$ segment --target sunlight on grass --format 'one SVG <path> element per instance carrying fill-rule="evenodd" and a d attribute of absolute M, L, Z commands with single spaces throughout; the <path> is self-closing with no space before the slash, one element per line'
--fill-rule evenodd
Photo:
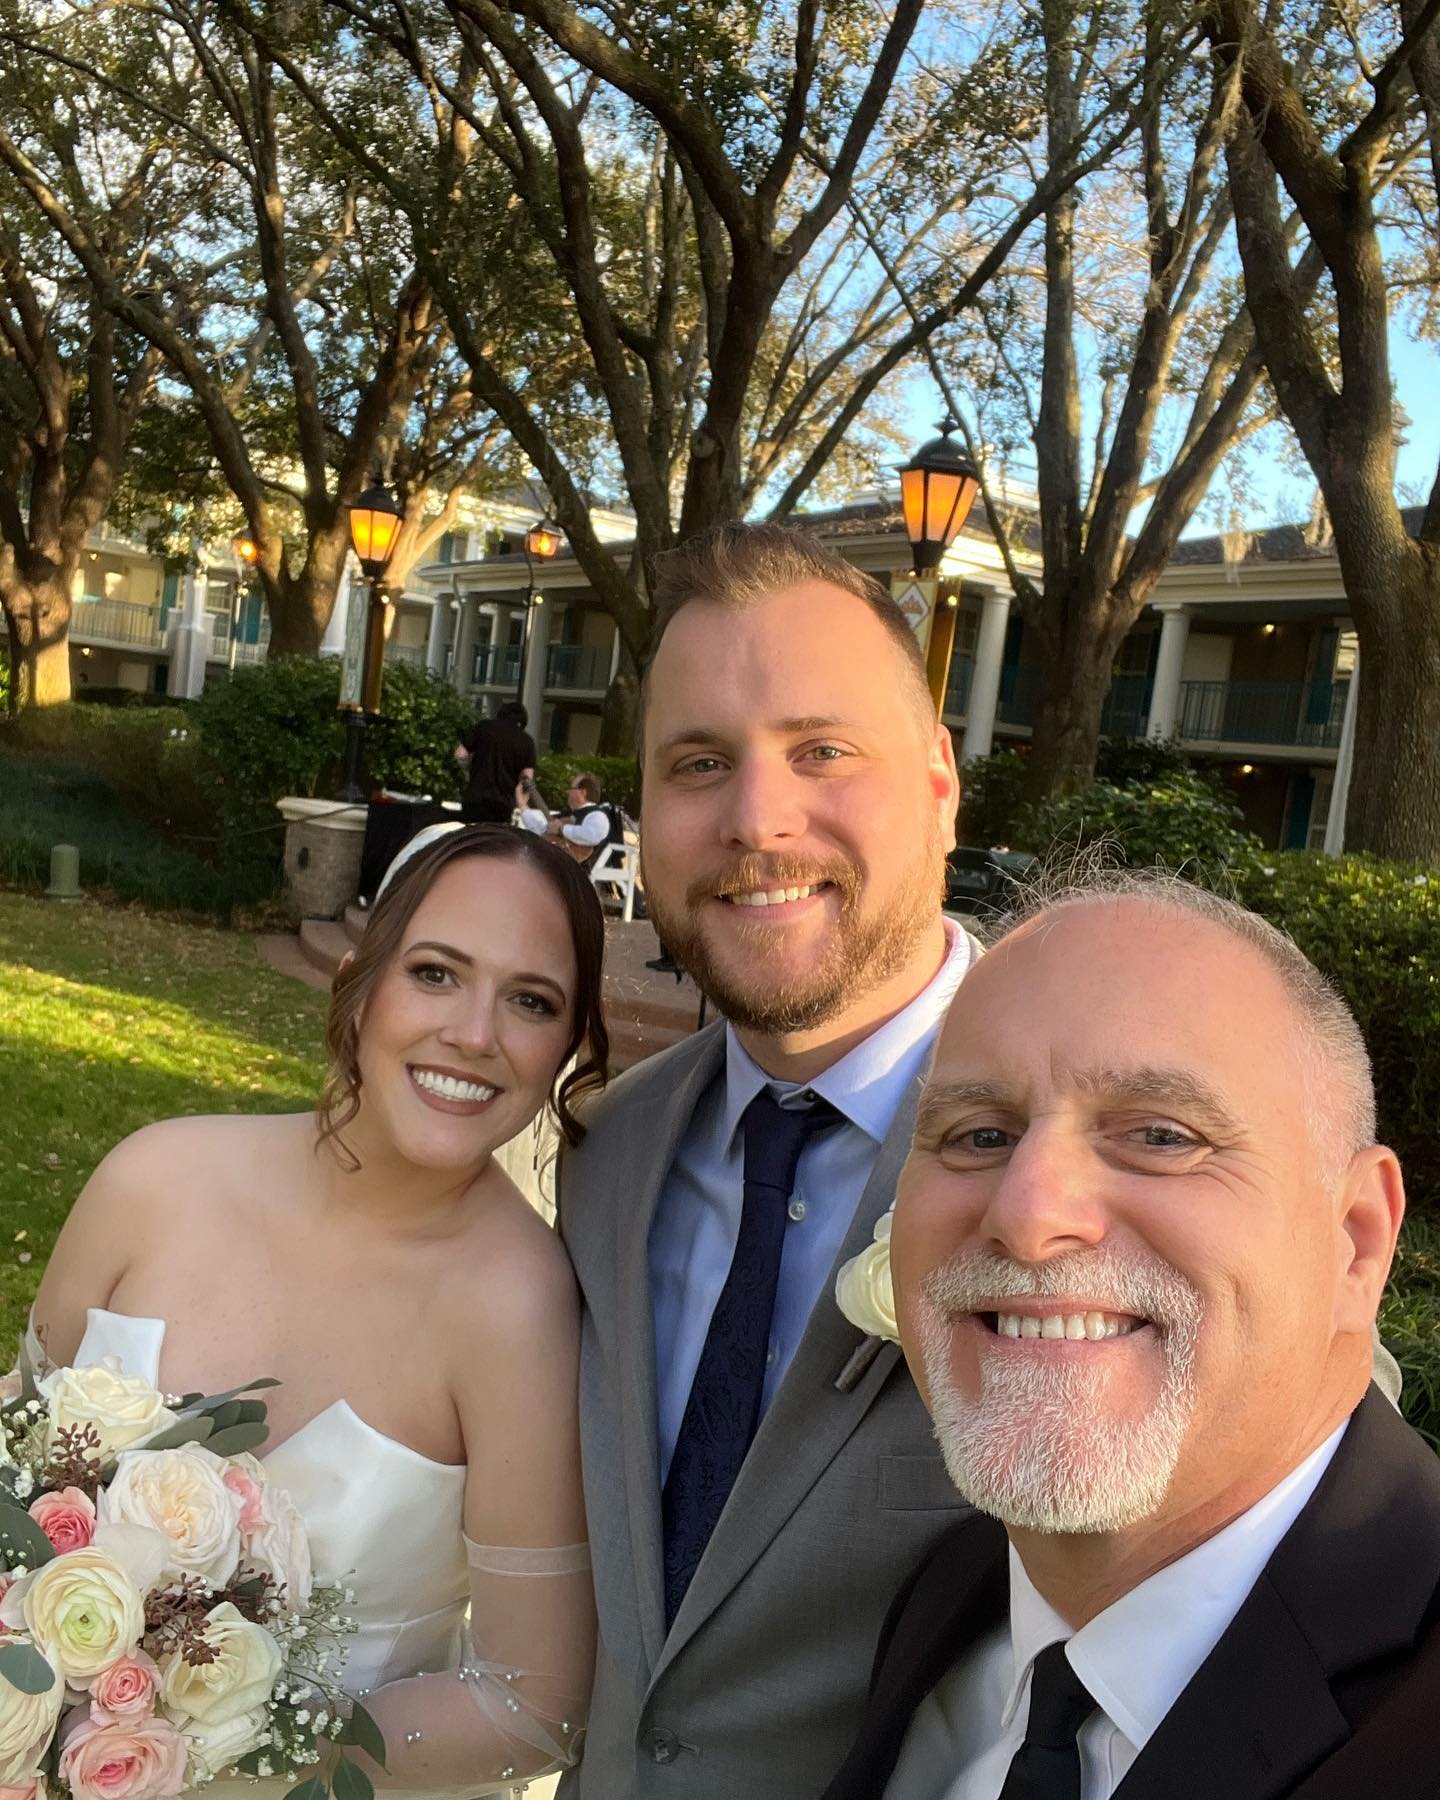
<path fill-rule="evenodd" d="M 54 1236 L 90 1172 L 115 1143 L 147 1122 L 182 1114 L 303 1110 L 313 1102 L 323 1075 L 323 1027 L 326 997 L 261 965 L 251 937 L 87 902 L 66 906 L 0 892 L 0 1088 L 7 1101 L 0 1113 L 0 1355 L 20 1330 Z"/>

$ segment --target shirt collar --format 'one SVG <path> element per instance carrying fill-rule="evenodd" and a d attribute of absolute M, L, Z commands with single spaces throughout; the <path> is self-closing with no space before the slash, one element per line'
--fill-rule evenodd
<path fill-rule="evenodd" d="M 1138 1752 L 1142 1750 L 1223 1635 L 1280 1542 L 1312 1496 L 1340 1443 L 1348 1420 L 1279 1484 L 1212 1538 L 1145 1580 L 1075 1633 L 1033 1586 L 1013 1545 L 1009 1551 L 1011 1636 L 1014 1670 L 1002 1717 L 1007 1727 L 1017 1711 L 1036 1657 L 1053 1642 L 1066 1641 L 1068 1661 L 1100 1708 Z"/>
<path fill-rule="evenodd" d="M 726 1091 L 722 1130 L 726 1149 L 733 1145 L 744 1111 L 762 1088 L 769 1086 L 781 1103 L 800 1092 L 813 1092 L 827 1101 L 878 1144 L 884 1140 L 910 1082 L 919 1075 L 932 1047 L 945 1013 L 964 975 L 982 952 L 979 943 L 947 915 L 944 921 L 947 949 L 941 967 L 924 989 L 904 1008 L 809 1083 L 800 1084 L 771 1078 L 742 1047 L 732 1025 L 726 1030 Z"/>

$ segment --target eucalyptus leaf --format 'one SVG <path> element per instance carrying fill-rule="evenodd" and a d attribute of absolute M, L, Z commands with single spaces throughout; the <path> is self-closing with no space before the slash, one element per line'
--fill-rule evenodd
<path fill-rule="evenodd" d="M 37 1382 L 30 1354 L 28 1332 L 22 1332 L 19 1339 L 16 1368 L 21 1378 L 21 1392 L 17 1404 L 21 1405 L 38 1396 Z"/>
<path fill-rule="evenodd" d="M 302 1782 L 288 1791 L 283 1800 L 326 1800 L 327 1789 L 324 1781 L 316 1776 Z"/>
<path fill-rule="evenodd" d="M 231 1456 L 256 1449 L 267 1441 L 269 1434 L 268 1425 L 263 1422 L 235 1424 L 217 1431 L 207 1440 L 206 1446 L 220 1456 Z"/>
<path fill-rule="evenodd" d="M 331 1788 L 335 1800 L 374 1800 L 374 1787 L 370 1778 L 358 1765 L 342 1755 L 336 1765 L 332 1775 Z"/>
<path fill-rule="evenodd" d="M 130 1448 L 149 1452 L 173 1448 L 194 1442 L 202 1443 L 209 1439 L 214 1428 L 210 1418 L 203 1416 L 178 1419 L 175 1423 Z"/>
<path fill-rule="evenodd" d="M 229 1401 L 209 1412 L 213 1430 L 217 1432 L 239 1422 L 241 1401 Z"/>
<path fill-rule="evenodd" d="M 0 1676 L 14 1688 L 25 1694 L 36 1695 L 50 1692 L 57 1679 L 55 1671 L 41 1653 L 31 1644 L 0 1642 Z"/>
<path fill-rule="evenodd" d="M 186 1396 L 183 1410 L 187 1413 L 194 1411 L 209 1413 L 218 1407 L 250 1393 L 279 1386 L 280 1382 L 274 1378 L 260 1378 L 215 1395 L 196 1397 Z"/>
<path fill-rule="evenodd" d="M 0 1545 L 9 1568 L 21 1563 L 33 1570 L 52 1560 L 55 1554 L 51 1541 L 24 1509 L 15 1504 L 0 1503 Z"/>
<path fill-rule="evenodd" d="M 386 1749 L 384 1736 L 371 1714 L 358 1701 L 353 1703 L 350 1718 L 346 1721 L 339 1742 L 361 1749 L 382 1768 L 386 1767 Z"/>

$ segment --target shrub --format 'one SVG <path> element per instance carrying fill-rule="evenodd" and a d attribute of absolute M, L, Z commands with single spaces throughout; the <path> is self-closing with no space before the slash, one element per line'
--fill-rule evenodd
<path fill-rule="evenodd" d="M 1249 867 L 1261 853 L 1260 840 L 1242 829 L 1243 813 L 1217 785 L 1186 768 L 1175 771 L 1156 784 L 1097 782 L 1079 793 L 1025 809 L 1017 820 L 1014 847 L 1030 850 L 1044 857 L 1062 854 L 1105 839 L 1120 860 L 1131 867 L 1163 866 L 1185 873 L 1191 880 L 1225 883 L 1234 871 Z"/>
<path fill-rule="evenodd" d="M 640 813 L 640 772 L 636 758 L 562 752 L 548 752 L 541 755 L 537 772 L 537 782 L 548 803 L 555 808 L 563 807 L 566 793 L 576 773 L 583 771 L 596 774 L 601 780 L 604 799 L 619 805 L 625 813 L 638 820 Z"/>
<path fill-rule="evenodd" d="M 958 827 L 958 842 L 978 848 L 1015 844 L 1016 824 L 1025 808 L 1026 760 L 1013 749 L 1004 749 L 966 764 L 961 771 L 962 789 Z"/>
<path fill-rule="evenodd" d="M 1440 1450 L 1440 1231 L 1432 1218 L 1412 1213 L 1405 1222 L 1378 1318 L 1382 1338 L 1401 1366 L 1403 1381 L 1401 1404 L 1406 1419 Z"/>
<path fill-rule="evenodd" d="M 1440 1220 L 1440 1150 L 1433 1124 L 1440 1111 L 1440 871 L 1355 855 L 1334 859 L 1313 852 L 1274 856 L 1243 871 L 1237 889 L 1243 901 L 1287 932 L 1345 996 L 1362 1028 L 1375 1068 L 1381 1136 L 1402 1158 L 1411 1206 Z"/>

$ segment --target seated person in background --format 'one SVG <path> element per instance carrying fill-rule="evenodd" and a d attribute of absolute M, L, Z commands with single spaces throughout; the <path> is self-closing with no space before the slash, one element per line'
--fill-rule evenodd
<path fill-rule="evenodd" d="M 546 836 L 550 826 L 550 815 L 532 774 L 528 770 L 517 784 L 515 792 L 515 805 L 517 809 L 515 822 L 520 828 L 538 836 Z"/>
<path fill-rule="evenodd" d="M 1405 1204 L 1396 1157 L 1376 1142 L 1371 1064 L 1350 1010 L 1290 940 L 1237 905 L 1177 882 L 1116 874 L 1041 900 L 1007 928 L 957 992 L 922 1099 L 890 1240 L 900 1334 L 955 1485 L 980 1508 L 939 1540 L 890 1611 L 858 1740 L 826 1800 L 1137 1800 L 1430 1798 L 1440 1786 L 1440 1462 L 1371 1384 L 1372 1332 Z"/>
<path fill-rule="evenodd" d="M 533 777 L 537 757 L 536 746 L 526 727 L 529 719 L 523 704 L 513 700 L 502 703 L 493 719 L 481 719 L 454 752 L 454 758 L 468 768 L 468 782 L 461 809 L 466 822 L 510 824 L 514 810 L 516 784 L 526 777 Z"/>
<path fill-rule="evenodd" d="M 598 776 L 583 771 L 576 774 L 567 792 L 569 814 L 553 822 L 550 834 L 587 868 L 593 866 L 604 846 L 612 842 L 623 842 L 623 823 L 618 807 L 602 801 L 602 785 Z"/>

